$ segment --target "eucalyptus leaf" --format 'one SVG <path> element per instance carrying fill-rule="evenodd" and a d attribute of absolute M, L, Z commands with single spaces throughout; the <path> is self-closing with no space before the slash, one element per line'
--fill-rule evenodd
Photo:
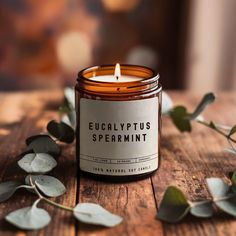
<path fill-rule="evenodd" d="M 67 113 L 69 114 L 67 114 L 70 121 L 70 125 L 75 131 L 76 125 L 76 112 L 73 108 L 73 110 L 69 110 L 71 111 Z"/>
<path fill-rule="evenodd" d="M 75 92 L 73 88 L 67 87 L 64 89 L 64 95 L 70 105 L 74 108 L 75 108 Z"/>
<path fill-rule="evenodd" d="M 186 131 L 190 132 L 191 130 L 191 126 L 189 118 L 188 120 L 188 116 L 187 109 L 183 106 L 176 106 L 169 113 L 172 120 L 176 127 L 182 132 Z"/>
<path fill-rule="evenodd" d="M 190 206 L 187 199 L 183 193 L 177 188 L 173 186 L 169 186 L 165 192 L 164 196 L 160 204 L 159 209 L 157 214 L 157 218 L 164 221 L 171 223 L 175 223 L 179 221 L 185 217 L 188 213 L 190 209 Z"/>
<path fill-rule="evenodd" d="M 228 199 L 221 200 L 219 201 L 215 201 L 215 203 L 220 209 L 226 213 L 231 215 L 235 217 L 236 217 L 236 195 L 231 195 L 233 196 L 229 196 Z"/>
<path fill-rule="evenodd" d="M 236 125 L 234 125 L 231 129 L 228 135 L 229 137 L 233 135 L 235 132 L 236 134 Z"/>
<path fill-rule="evenodd" d="M 46 153 L 29 153 L 31 154 L 26 154 L 23 158 L 18 161 L 18 165 L 24 170 L 28 173 L 46 173 L 52 170 L 57 164 L 57 163 L 53 157 Z"/>
<path fill-rule="evenodd" d="M 232 184 L 230 188 L 233 193 L 236 193 L 236 184 L 234 184 L 236 183 Z"/>
<path fill-rule="evenodd" d="M 72 128 L 73 128 L 74 131 L 75 129 L 75 128 L 73 124 L 72 124 L 68 115 L 67 114 L 63 114 L 61 117 L 61 122 L 63 122 Z"/>
<path fill-rule="evenodd" d="M 231 180 L 232 184 L 236 184 L 236 171 L 234 171 L 232 175 Z"/>
<path fill-rule="evenodd" d="M 64 105 L 59 108 L 59 110 L 61 114 L 62 119 L 60 120 L 67 124 L 74 129 L 75 129 L 76 125 L 76 115 L 75 108 L 70 105 L 66 99 L 64 102 Z"/>
<path fill-rule="evenodd" d="M 5 218 L 8 222 L 21 229 L 30 230 L 35 230 L 40 229 L 46 226 L 50 223 L 51 219 L 50 215 L 49 214 L 46 210 L 37 207 L 37 203 L 39 202 L 39 198 L 32 206 L 33 207 L 27 207 L 16 210 L 8 214 Z"/>
<path fill-rule="evenodd" d="M 47 129 L 50 134 L 59 140 L 66 143 L 72 143 L 74 140 L 75 135 L 74 131 L 70 126 L 63 122 L 61 122 L 59 123 L 54 120 L 53 120 L 49 122 L 47 126 Z"/>
<path fill-rule="evenodd" d="M 162 109 L 161 107 L 162 111 L 162 114 L 169 114 L 170 110 L 173 108 L 173 104 L 172 100 L 169 95 L 165 92 L 163 90 L 162 95 Z"/>
<path fill-rule="evenodd" d="M 214 212 L 213 206 L 211 201 L 203 201 L 201 202 L 197 202 L 193 203 L 193 206 L 191 206 L 190 213 L 195 216 L 198 217 L 207 218 L 212 216 Z"/>
<path fill-rule="evenodd" d="M 2 202 L 8 200 L 15 192 L 21 184 L 20 182 L 11 181 L 7 181 L 7 182 L 0 183 L 0 202 Z"/>
<path fill-rule="evenodd" d="M 59 145 L 57 145 L 55 141 L 48 135 L 34 135 L 36 136 L 32 136 L 26 139 L 26 143 L 28 146 L 28 150 L 31 150 L 36 153 L 46 153 L 56 158 L 60 156 L 61 152 Z"/>
<path fill-rule="evenodd" d="M 64 115 L 66 114 L 69 120 L 69 124 L 74 130 L 76 126 L 76 120 L 75 103 L 75 92 L 73 88 L 67 87 L 64 91 L 64 100 L 63 104 L 59 109 L 60 113 Z M 64 122 L 67 123 L 68 125 L 68 122 Z"/>
<path fill-rule="evenodd" d="M 100 225 L 108 227 L 113 227 L 121 223 L 123 219 L 119 216 L 111 213 L 99 205 L 98 204 L 90 203 L 78 203 L 74 209 L 74 214 L 75 218 L 84 223 L 91 224 Z"/>
<path fill-rule="evenodd" d="M 57 197 L 63 195 L 66 191 L 66 189 L 64 185 L 56 178 L 51 176 L 43 175 L 32 175 L 31 177 L 33 182 L 40 191 L 41 192 L 45 195 L 49 197 Z M 25 183 L 29 185 L 30 185 L 30 176 L 28 175 L 25 180 Z"/>
<path fill-rule="evenodd" d="M 216 97 L 215 96 L 213 93 L 208 93 L 206 94 L 205 94 L 201 101 L 195 110 L 191 115 L 190 113 L 190 118 L 192 119 L 196 119 L 203 111 L 208 105 L 214 102 Z"/>
<path fill-rule="evenodd" d="M 213 197 L 214 198 L 218 198 L 225 197 L 228 193 L 230 189 L 229 185 L 226 184 L 222 179 L 218 178 L 207 178 L 206 180 L 208 188 L 210 192 Z"/>

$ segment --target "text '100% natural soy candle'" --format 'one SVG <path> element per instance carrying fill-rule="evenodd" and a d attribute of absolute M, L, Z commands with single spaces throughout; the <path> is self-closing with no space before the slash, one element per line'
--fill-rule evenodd
<path fill-rule="evenodd" d="M 133 65 L 110 65 L 98 66 L 85 69 L 79 72 L 76 87 L 76 101 L 77 123 L 76 135 L 77 141 L 76 148 L 80 171 L 99 180 L 118 181 L 128 181 L 140 179 L 149 176 L 157 170 L 160 162 L 160 154 L 159 145 L 160 141 L 161 107 L 161 94 L 162 88 L 159 82 L 159 74 L 155 73 L 152 69 L 146 67 Z"/>

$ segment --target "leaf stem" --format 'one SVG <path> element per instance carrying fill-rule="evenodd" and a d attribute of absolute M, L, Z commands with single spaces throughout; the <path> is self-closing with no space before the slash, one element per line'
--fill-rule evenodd
<path fill-rule="evenodd" d="M 21 185 L 16 188 L 17 189 L 23 188 L 28 189 L 35 189 L 31 186 L 27 185 Z"/>
<path fill-rule="evenodd" d="M 216 202 L 229 199 L 230 198 L 236 195 L 234 194 L 230 194 L 230 195 L 217 198 L 213 198 L 213 201 Z"/>
<path fill-rule="evenodd" d="M 227 135 L 229 134 L 226 134 L 218 128 L 210 125 L 209 123 L 204 121 L 198 120 L 195 121 L 197 122 L 214 130 L 218 133 L 220 134 L 226 138 L 228 139 L 226 140 L 229 140 L 235 143 L 236 143 L 236 140 L 234 139 L 230 136 Z"/>
<path fill-rule="evenodd" d="M 34 189 L 34 190 L 38 196 L 40 200 L 43 200 L 49 204 L 57 207 L 68 211 L 72 211 L 73 213 L 73 208 L 66 206 L 63 205 L 50 200 L 43 196 L 38 190 L 36 186 L 33 182 L 32 177 L 33 176 L 29 175 L 29 179 L 32 189 Z"/>
<path fill-rule="evenodd" d="M 66 206 L 60 204 L 50 200 L 44 197 L 42 199 L 48 203 L 49 204 L 57 207 L 68 211 L 72 211 L 73 213 L 73 208 Z"/>
<path fill-rule="evenodd" d="M 188 202 L 191 208 L 192 207 L 198 206 L 203 204 L 212 202 L 212 200 L 208 199 L 210 200 L 206 200 L 195 202 L 188 201 Z"/>

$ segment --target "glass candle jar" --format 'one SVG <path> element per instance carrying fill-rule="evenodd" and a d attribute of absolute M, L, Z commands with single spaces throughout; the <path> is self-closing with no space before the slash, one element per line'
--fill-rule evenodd
<path fill-rule="evenodd" d="M 106 65 L 102 66 L 97 66 L 85 69 L 79 72 L 76 87 L 75 85 L 76 97 L 77 129 L 76 130 L 76 151 L 78 159 L 80 171 L 99 180 L 118 181 L 130 181 L 148 177 L 158 169 L 160 162 L 160 150 L 159 145 L 160 141 L 161 121 L 161 94 L 162 88 L 159 82 L 159 75 L 151 69 L 146 67 L 133 65 L 120 65 L 121 71 L 113 65 Z"/>

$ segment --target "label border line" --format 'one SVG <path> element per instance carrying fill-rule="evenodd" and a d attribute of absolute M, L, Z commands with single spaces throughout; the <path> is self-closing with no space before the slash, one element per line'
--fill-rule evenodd
<path fill-rule="evenodd" d="M 108 158 L 104 157 L 92 156 L 84 154 L 80 154 L 80 156 L 83 156 L 88 157 L 101 159 L 114 160 L 121 160 L 134 159 L 148 157 L 156 155 L 158 155 L 158 152 L 156 152 L 156 153 L 148 155 L 135 157 L 129 158 L 130 157 L 120 159 Z"/>
<path fill-rule="evenodd" d="M 145 161 L 136 162 L 132 163 L 107 163 L 95 161 L 86 159 L 80 158 L 82 160 L 91 162 L 95 163 L 104 164 L 116 165 L 129 164 L 129 165 L 142 163 L 151 161 L 152 160 L 159 158 L 158 157 L 157 155 L 156 157 Z M 112 160 L 111 158 L 110 160 Z"/>

